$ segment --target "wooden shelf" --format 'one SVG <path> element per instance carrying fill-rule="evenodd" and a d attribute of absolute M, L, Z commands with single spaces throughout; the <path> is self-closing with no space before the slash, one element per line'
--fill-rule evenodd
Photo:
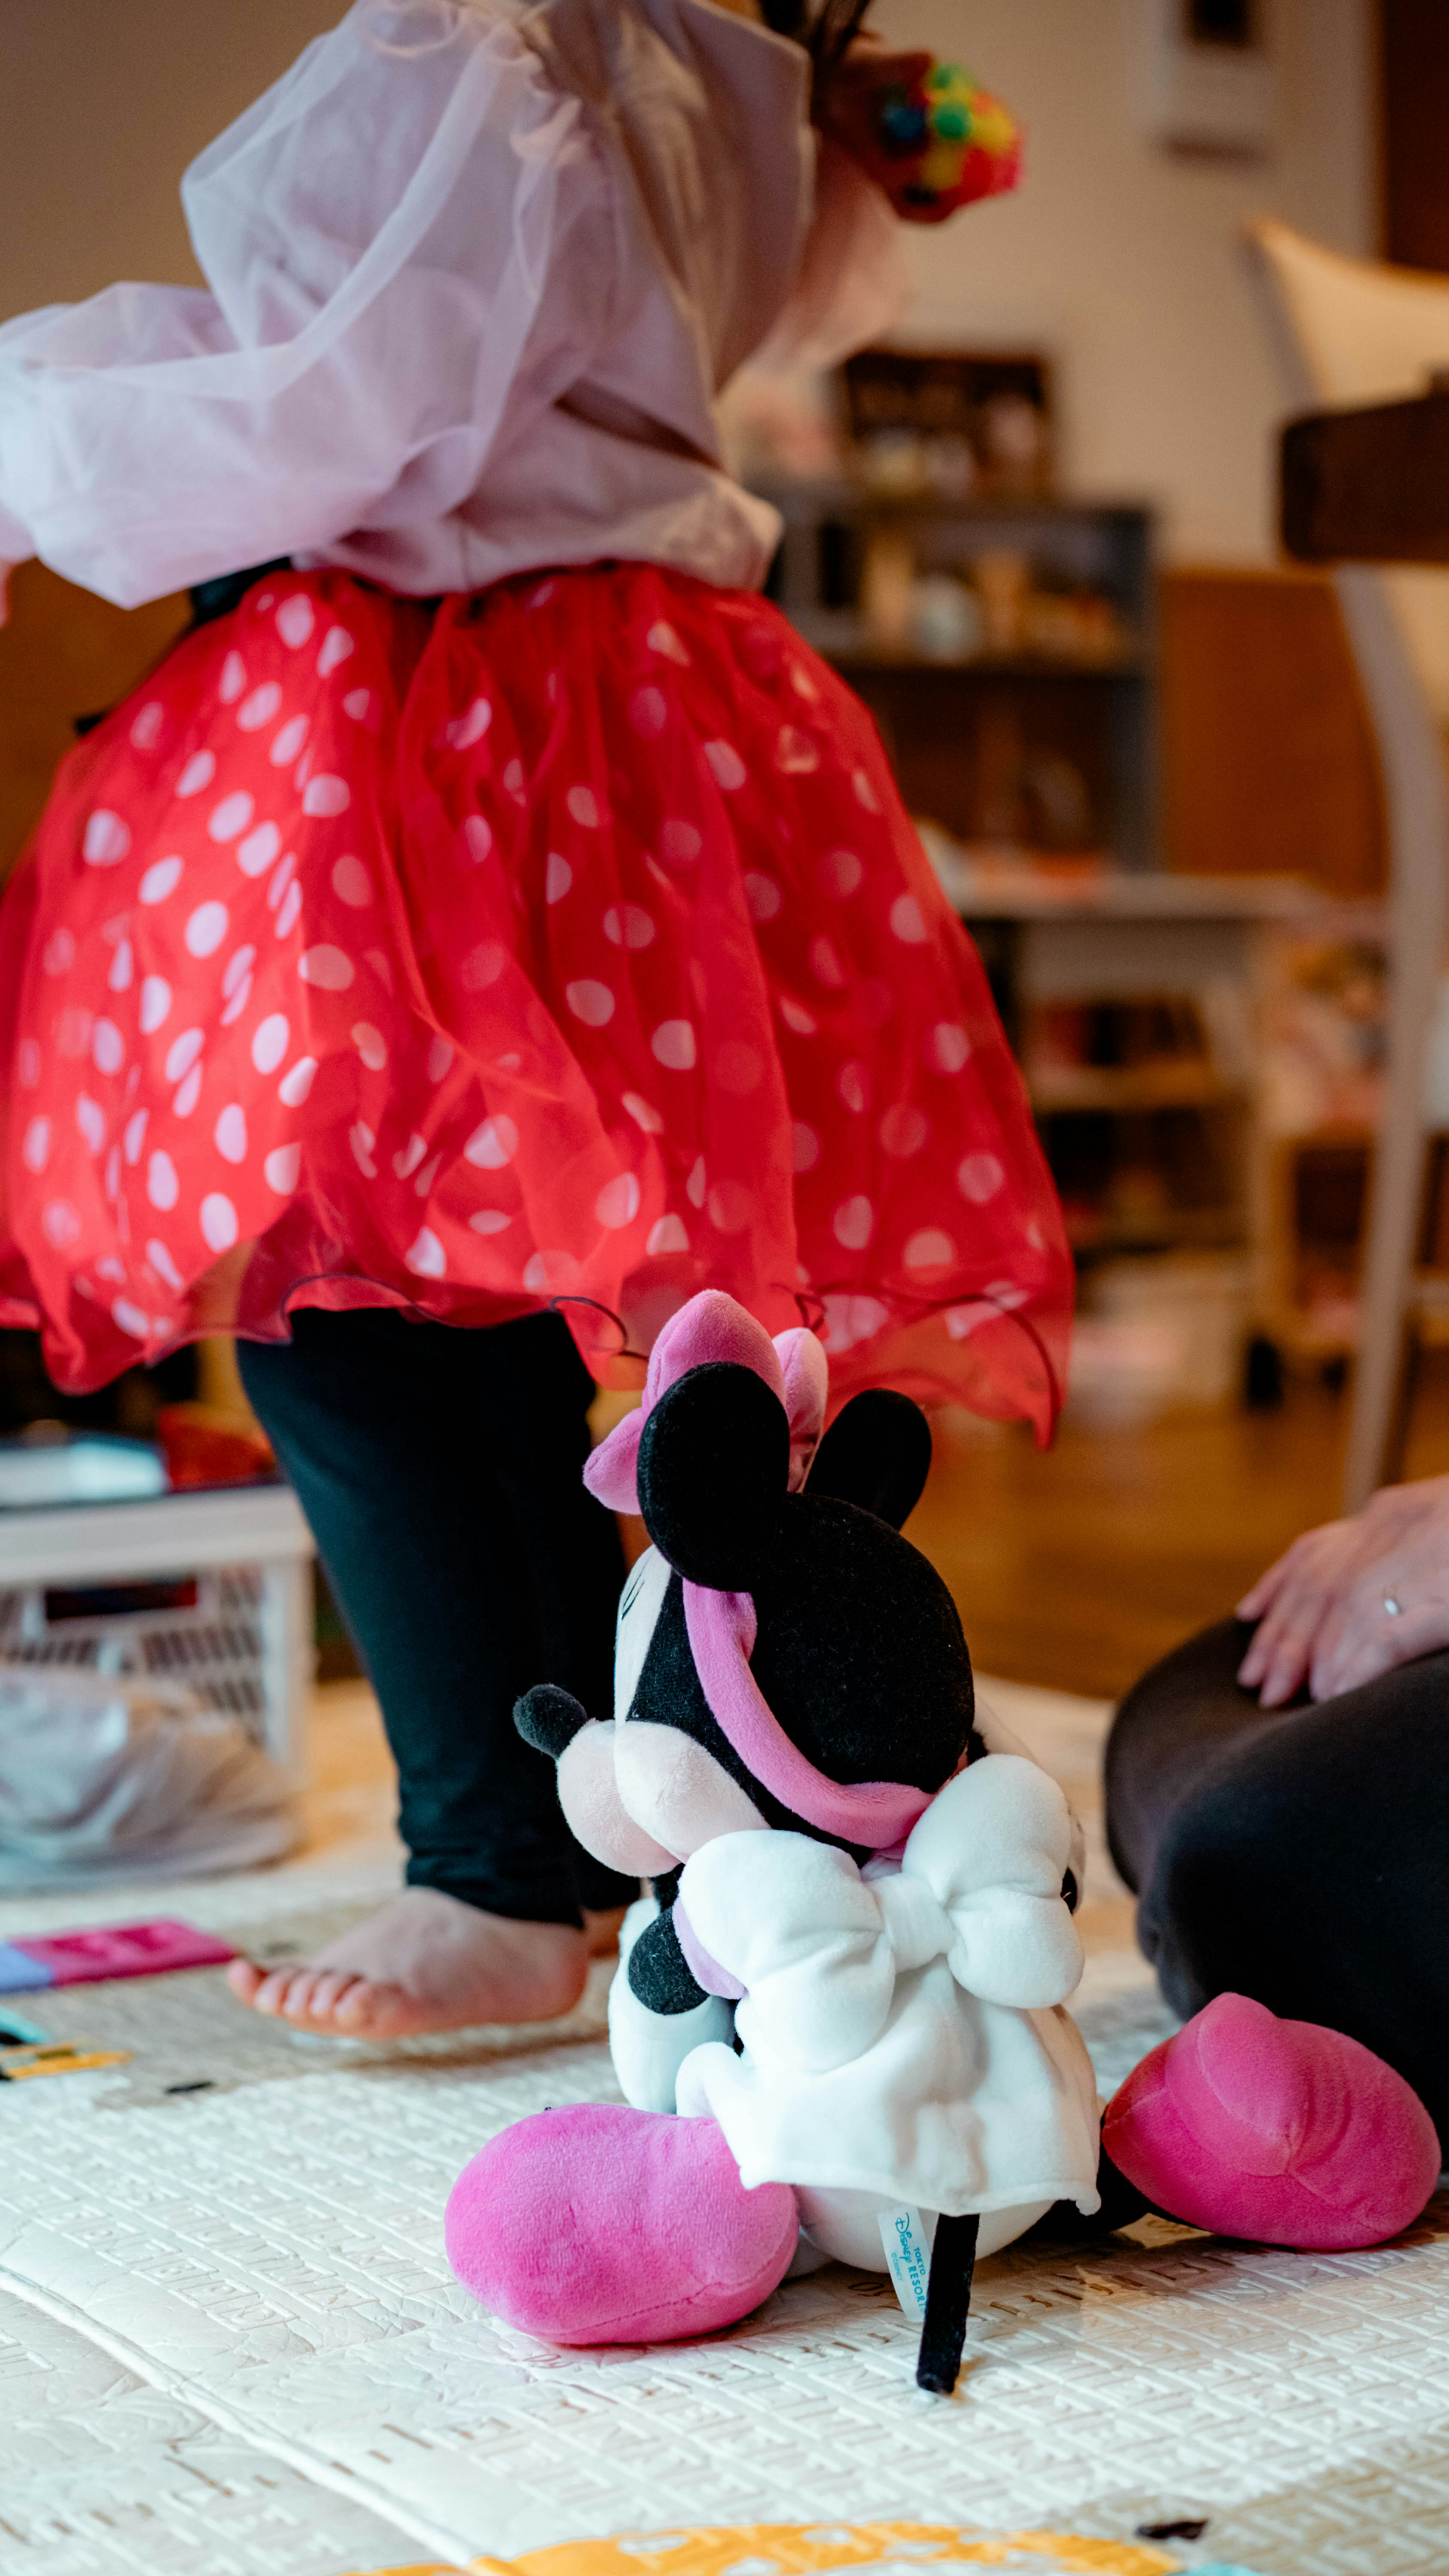
<path fill-rule="evenodd" d="M 1175 1107 L 1207 1107 L 1245 1102 L 1250 1094 L 1246 1083 L 1228 1081 L 1210 1066 L 1192 1062 L 1135 1068 L 1064 1067 L 1050 1070 L 1026 1070 L 1027 1086 L 1033 1109 L 1042 1114 L 1101 1112 L 1123 1113 Z"/>

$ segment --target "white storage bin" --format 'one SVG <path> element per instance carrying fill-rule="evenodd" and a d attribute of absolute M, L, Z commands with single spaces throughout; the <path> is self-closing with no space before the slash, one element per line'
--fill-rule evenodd
<path fill-rule="evenodd" d="M 110 1674 L 147 1674 L 185 1683 L 217 1708 L 238 1718 L 274 1760 L 294 1768 L 300 1759 L 303 1718 L 315 1671 L 311 1535 L 290 1488 L 269 1485 L 185 1492 L 129 1502 L 0 1511 L 0 1662 L 73 1666 Z"/>

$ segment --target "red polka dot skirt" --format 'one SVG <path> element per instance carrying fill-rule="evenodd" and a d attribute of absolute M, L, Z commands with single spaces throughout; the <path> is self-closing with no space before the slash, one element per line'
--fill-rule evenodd
<path fill-rule="evenodd" d="M 557 1302 L 599 1377 L 623 1384 L 669 1313 L 703 1285 L 726 1287 L 775 1331 L 806 1317 L 829 1347 L 835 1396 L 881 1381 L 1050 1429 L 1064 1372 L 1071 1269 L 1056 1202 L 977 956 L 937 890 L 864 709 L 768 604 L 645 565 L 520 580 L 431 609 L 331 573 L 267 576 L 233 613 L 191 633 L 144 686 L 73 752 L 0 913 L 0 1046 L 9 1069 L 0 1117 L 0 1322 L 39 1325 L 56 1382 L 78 1392 L 206 1332 L 282 1338 L 298 1306 L 392 1305 L 459 1326 L 489 1325 Z"/>

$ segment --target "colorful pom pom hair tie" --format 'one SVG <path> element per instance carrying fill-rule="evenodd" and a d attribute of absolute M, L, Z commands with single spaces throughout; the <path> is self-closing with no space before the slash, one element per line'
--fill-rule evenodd
<path fill-rule="evenodd" d="M 916 163 L 899 192 L 906 202 L 944 215 L 966 204 L 1014 190 L 1021 176 L 1022 136 L 1011 112 L 958 65 L 936 61 L 918 83 L 893 85 L 882 90 L 877 113 L 877 136 L 883 156 L 893 164 Z"/>

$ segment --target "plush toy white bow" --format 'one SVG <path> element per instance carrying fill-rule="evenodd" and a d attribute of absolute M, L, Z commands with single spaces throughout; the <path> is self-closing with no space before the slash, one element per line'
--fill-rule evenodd
<path fill-rule="evenodd" d="M 731 1990 L 745 1989 L 736 2024 L 751 2054 L 818 2072 L 845 2065 L 875 2045 L 891 2014 L 898 1977 L 943 1957 L 956 1984 L 984 2002 L 1027 2009 L 1058 2005 L 1076 1988 L 1083 1970 L 1082 1948 L 1061 1891 L 1070 1851 L 1070 1818 L 1063 1792 L 1036 1764 L 1020 1756 L 983 1756 L 947 1783 L 909 1834 L 899 1873 L 863 1875 L 846 1852 L 804 1836 L 772 1830 L 725 1835 L 703 1846 L 685 1865 L 679 1892 L 685 1952 L 719 1965 Z"/>

